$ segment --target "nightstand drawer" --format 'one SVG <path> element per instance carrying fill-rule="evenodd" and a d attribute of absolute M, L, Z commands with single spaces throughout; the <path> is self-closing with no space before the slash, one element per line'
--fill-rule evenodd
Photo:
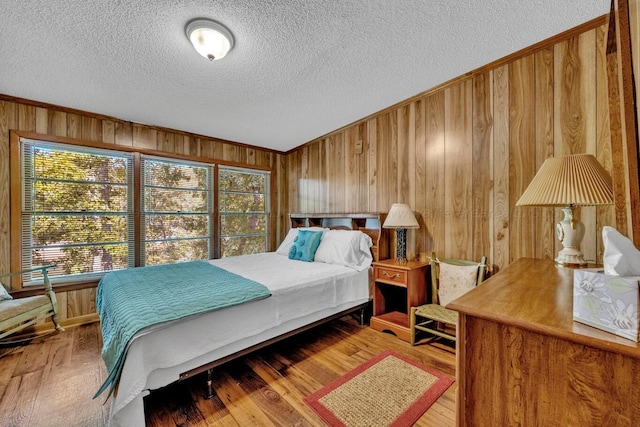
<path fill-rule="evenodd" d="M 403 270 L 381 267 L 375 267 L 375 280 L 390 282 L 404 286 L 406 286 L 407 280 L 406 276 L 407 272 Z"/>

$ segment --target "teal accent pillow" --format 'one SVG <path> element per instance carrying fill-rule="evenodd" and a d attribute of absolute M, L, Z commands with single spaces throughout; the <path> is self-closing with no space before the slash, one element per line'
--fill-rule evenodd
<path fill-rule="evenodd" d="M 321 240 L 323 232 L 321 231 L 317 231 L 299 230 L 297 235 L 290 249 L 288 256 L 289 259 L 310 262 L 314 261 L 315 254 Z"/>

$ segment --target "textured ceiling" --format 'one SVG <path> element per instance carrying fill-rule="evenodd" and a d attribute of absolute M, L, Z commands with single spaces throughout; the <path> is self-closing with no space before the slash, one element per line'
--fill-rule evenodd
<path fill-rule="evenodd" d="M 157 0 L 4 0 L 0 12 L 0 93 L 79 109 L 141 123 L 166 127 L 283 151 L 288 150 L 497 59 L 608 12 L 610 0 Z M 186 22 L 197 17 L 211 18 L 225 24 L 235 36 L 236 47 L 222 60 L 211 62 L 197 54 L 183 33 Z"/>

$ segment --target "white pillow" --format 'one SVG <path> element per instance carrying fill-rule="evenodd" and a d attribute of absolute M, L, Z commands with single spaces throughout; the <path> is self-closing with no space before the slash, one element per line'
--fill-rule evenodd
<path fill-rule="evenodd" d="M 0 283 L 0 301 L 9 300 L 13 299 L 12 297 L 7 291 L 4 286 Z"/>
<path fill-rule="evenodd" d="M 315 261 L 346 266 L 354 269 L 360 271 L 367 269 L 371 264 L 373 258 L 371 253 L 372 239 L 366 234 L 360 231 L 350 230 L 330 230 L 325 232 L 315 255 Z"/>
<path fill-rule="evenodd" d="M 298 228 L 294 228 L 290 229 L 287 235 L 278 248 L 277 247 L 276 253 L 282 255 L 288 256 L 291 247 L 298 233 L 298 230 L 321 231 L 325 232 L 330 230 L 328 228 L 316 227 L 300 227 Z"/>

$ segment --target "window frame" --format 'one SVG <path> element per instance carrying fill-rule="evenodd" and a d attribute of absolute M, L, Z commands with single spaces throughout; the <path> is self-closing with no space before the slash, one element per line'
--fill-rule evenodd
<path fill-rule="evenodd" d="M 20 169 L 21 180 L 20 184 L 21 200 L 20 208 L 21 222 L 21 242 L 29 235 L 32 243 L 34 237 L 33 232 L 29 233 L 23 226 L 29 222 L 33 223 L 33 218 L 44 214 L 53 217 L 75 216 L 82 217 L 102 216 L 105 212 L 70 209 L 64 212 L 43 210 L 36 209 L 32 211 L 27 205 L 34 206 L 38 192 L 25 191 L 29 186 L 25 184 L 24 176 L 32 174 L 33 184 L 42 181 L 42 177 L 36 177 L 36 170 L 30 168 L 36 164 L 28 164 L 32 157 L 27 157 L 26 151 L 33 151 L 30 147 L 58 152 L 65 152 L 119 158 L 126 162 L 126 182 L 118 185 L 127 188 L 127 196 L 124 211 L 112 211 L 112 215 L 125 217 L 127 225 L 125 232 L 126 236 L 125 240 L 119 243 L 127 246 L 127 268 L 135 264 L 134 258 L 135 252 L 134 246 L 135 202 L 134 194 L 135 172 L 135 157 L 133 153 L 113 149 L 107 150 L 100 148 L 82 146 L 70 144 L 32 139 L 21 137 L 19 147 L 21 156 Z M 84 282 L 98 279 L 104 275 L 103 271 L 66 275 L 60 278 L 49 273 L 52 285 L 61 280 L 68 282 Z M 28 269 L 38 267 L 32 264 L 32 251 L 21 245 L 21 265 Z M 42 279 L 35 278 L 30 274 L 24 274 L 22 282 L 23 287 L 30 288 L 42 284 Z M 91 247 L 96 244 L 89 242 L 72 245 L 71 246 Z M 66 181 L 70 183 L 89 184 L 89 182 L 75 181 Z M 105 245 L 109 245 L 109 242 L 101 242 Z M 50 179 L 44 179 L 45 183 Z"/>
<path fill-rule="evenodd" d="M 271 171 L 262 171 L 245 167 L 232 166 L 226 165 L 216 165 L 216 196 L 217 198 L 215 211 L 218 217 L 217 219 L 218 233 L 217 235 L 218 249 L 217 257 L 222 257 L 222 239 L 225 237 L 235 237 L 257 235 L 262 235 L 262 233 L 254 234 L 242 234 L 231 236 L 222 235 L 222 219 L 223 215 L 220 208 L 222 202 L 221 197 L 221 191 L 219 187 L 221 170 L 228 170 L 242 173 L 258 175 L 263 175 L 265 191 L 259 194 L 265 194 L 265 207 L 264 214 L 266 222 L 265 247 L 268 251 L 270 247 L 272 202 L 270 195 L 271 191 Z M 225 210 L 226 215 L 231 216 L 243 216 L 243 213 L 230 214 Z M 234 193 L 239 194 L 238 192 L 230 191 L 225 191 L 225 193 L 230 194 Z M 257 194 L 248 191 L 243 194 Z M 247 212 L 244 216 L 251 216 Z M 258 212 L 251 212 L 254 214 Z"/>
<path fill-rule="evenodd" d="M 209 234 L 206 238 L 208 241 L 208 259 L 214 258 L 214 243 L 217 230 L 214 221 L 214 215 L 217 197 L 215 181 L 216 177 L 217 163 L 209 163 L 205 162 L 180 159 L 175 159 L 165 156 L 153 156 L 144 154 L 140 156 L 140 194 L 141 202 L 139 206 L 140 212 L 140 219 L 138 223 L 140 226 L 140 236 L 138 236 L 140 243 L 140 248 L 135 254 L 139 258 L 138 265 L 147 265 L 146 247 L 147 239 L 146 229 L 144 226 L 147 216 L 160 215 L 156 212 L 147 212 L 144 197 L 146 188 L 160 188 L 156 186 L 145 184 L 146 180 L 146 175 L 144 163 L 149 162 L 154 162 L 184 166 L 192 166 L 205 168 L 208 176 L 206 182 L 207 187 L 204 191 L 207 195 L 207 208 L 206 213 L 199 215 L 207 217 L 209 229 Z M 166 239 L 169 240 L 190 240 L 188 239 Z M 180 215 L 182 211 L 177 211 L 176 214 Z M 168 214 L 171 212 L 167 211 L 163 214 Z"/>
<path fill-rule="evenodd" d="M 10 271 L 22 271 L 22 197 L 21 138 L 39 141 L 115 151 L 132 153 L 134 157 L 134 266 L 140 266 L 141 237 L 141 155 L 165 159 L 213 165 L 213 219 L 211 223 L 212 232 L 210 237 L 212 241 L 213 258 L 220 257 L 220 230 L 218 210 L 218 166 L 228 166 L 251 170 L 269 172 L 269 204 L 273 207 L 273 168 L 269 167 L 228 161 L 205 157 L 189 155 L 95 141 L 83 140 L 25 131 L 9 130 L 9 137 L 9 177 L 10 189 L 9 193 L 10 243 Z M 53 280 L 52 285 L 59 291 L 75 290 L 96 286 L 99 279 L 92 278 L 85 281 L 72 281 L 63 279 Z M 23 285 L 21 276 L 17 275 L 12 278 L 11 286 L 17 294 L 24 295 L 32 294 L 43 287 L 39 285 Z M 272 219 L 272 209 L 268 212 L 267 243 L 267 251 L 272 250 L 274 226 Z"/>

